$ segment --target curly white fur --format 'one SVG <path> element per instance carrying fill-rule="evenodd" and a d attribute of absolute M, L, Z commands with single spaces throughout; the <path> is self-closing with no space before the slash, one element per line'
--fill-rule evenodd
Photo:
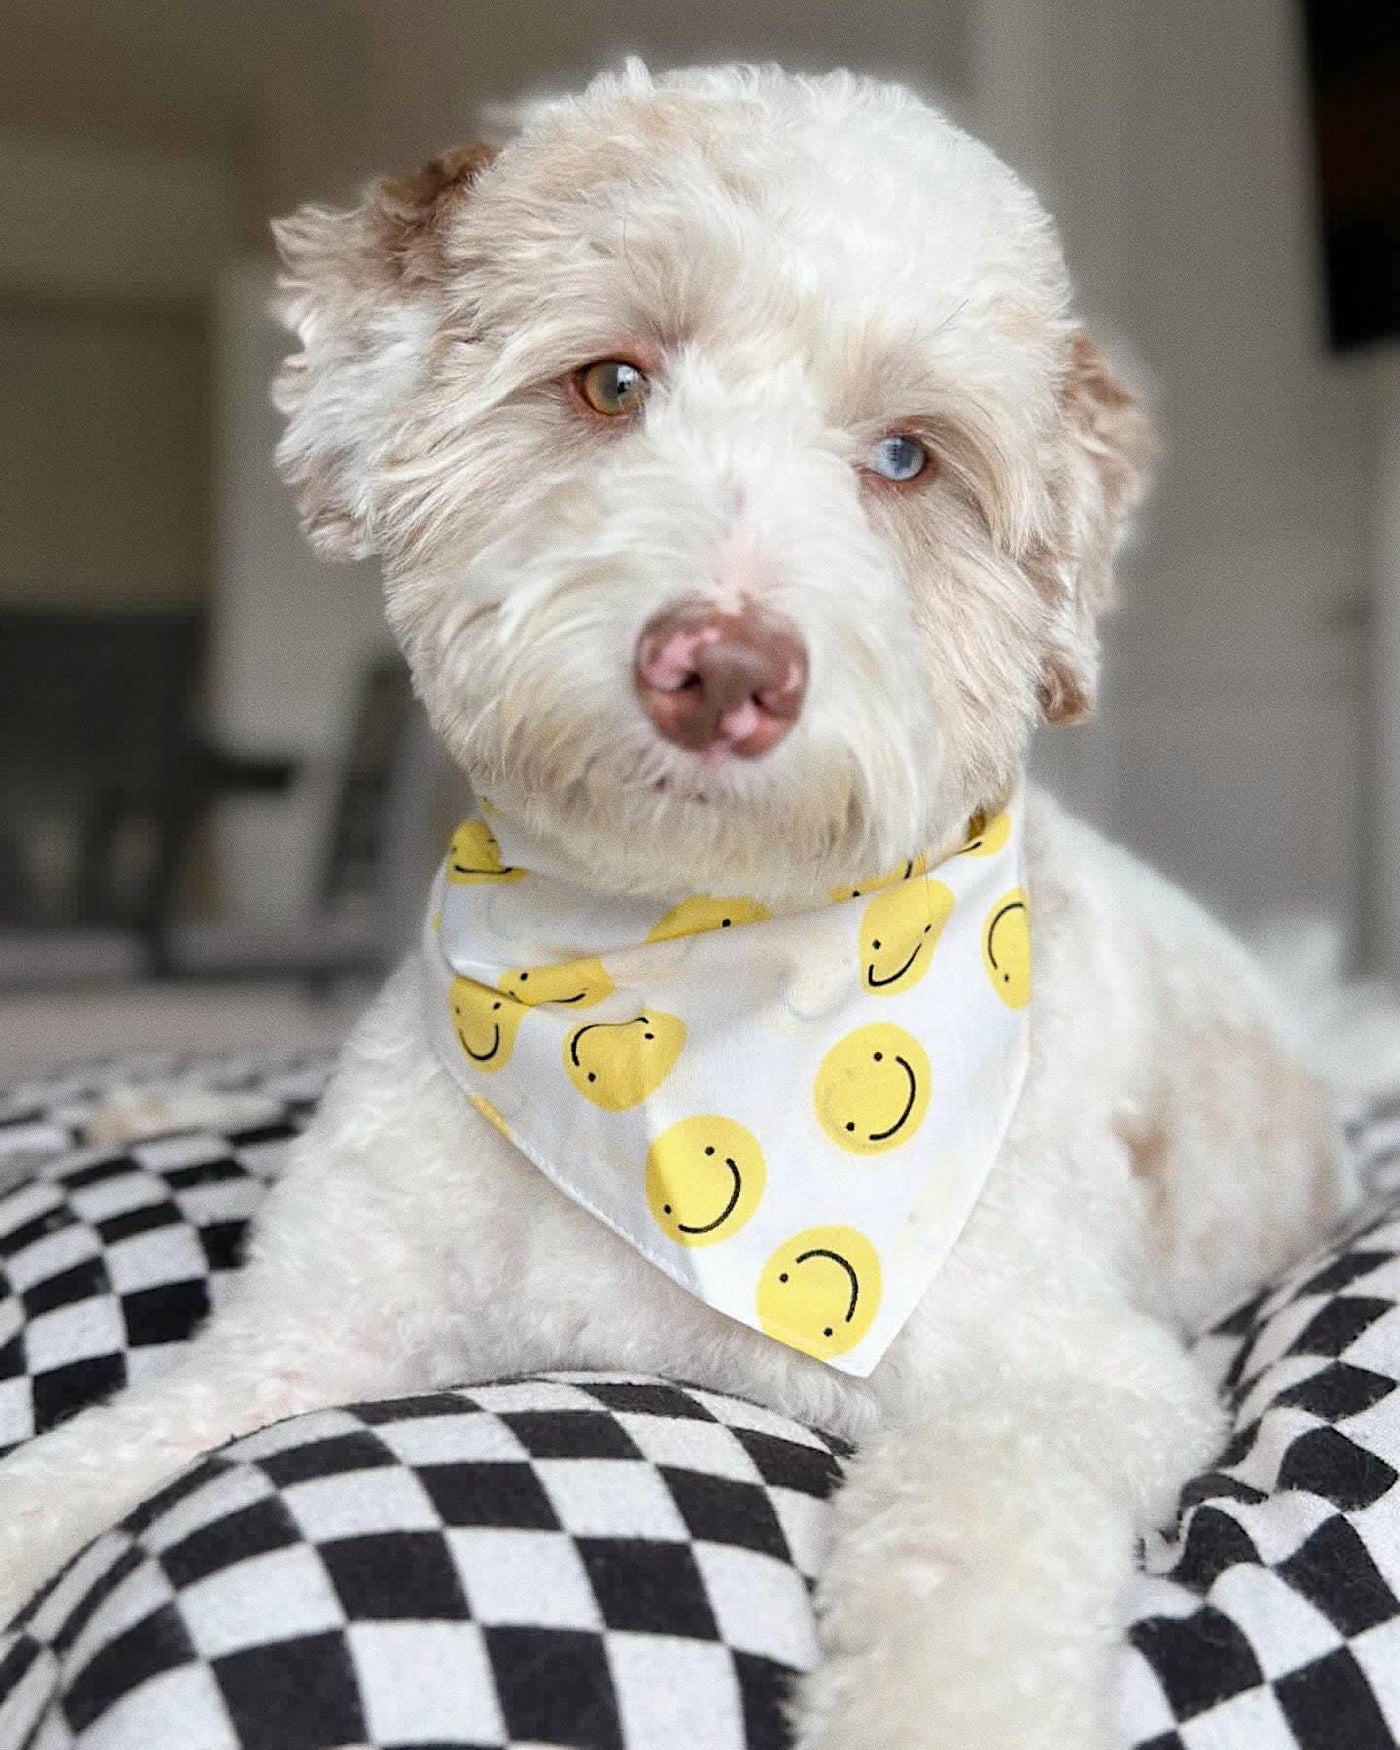
<path fill-rule="evenodd" d="M 302 342 L 279 391 L 290 421 L 282 455 L 319 544 L 383 557 L 389 609 L 434 722 L 456 756 L 596 886 L 668 897 L 684 887 L 793 901 L 952 836 L 1012 783 L 1037 713 L 1064 720 L 1090 708 L 1111 556 L 1150 446 L 1142 417 L 1074 322 L 1055 232 L 1034 198 L 990 153 L 902 89 L 725 67 L 654 79 L 635 63 L 574 98 L 531 107 L 500 154 L 466 153 L 374 190 L 351 212 L 308 209 L 283 226 L 288 316 Z M 826 1659 L 795 1700 L 802 1750 L 1085 1750 L 1113 1742 L 1107 1671 L 1135 1531 L 1161 1518 L 1219 1438 L 1219 1416 L 1177 1333 L 1306 1245 L 1347 1194 L 1329 1119 L 1249 961 L 1188 901 L 1037 796 L 1027 822 L 1036 955 L 1030 1075 L 986 1194 L 921 1308 L 868 1381 L 847 1377 L 710 1312 L 558 1193 L 460 1098 L 424 1039 L 414 964 L 397 973 L 350 1043 L 322 1110 L 267 1204 L 237 1289 L 176 1369 L 34 1442 L 0 1469 L 0 1617 L 94 1534 L 198 1453 L 277 1416 L 340 1400 L 552 1366 L 635 1366 L 747 1394 L 856 1440 L 821 1600 Z M 644 621 L 675 600 L 757 597 L 798 626 L 812 657 L 808 705 L 794 733 L 764 759 L 706 765 L 656 737 L 631 690 L 631 654 Z M 607 430 L 582 418 L 561 385 L 580 364 L 622 353 L 651 373 L 646 415 Z M 936 458 L 928 479 L 896 492 L 861 467 L 889 430 L 918 434 Z"/>

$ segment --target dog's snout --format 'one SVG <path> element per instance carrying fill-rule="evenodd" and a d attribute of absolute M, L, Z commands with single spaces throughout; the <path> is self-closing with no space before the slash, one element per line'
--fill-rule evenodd
<path fill-rule="evenodd" d="M 807 653 L 795 626 L 751 605 L 729 613 L 703 603 L 666 609 L 646 624 L 638 641 L 634 676 L 641 703 L 662 737 L 694 752 L 731 752 L 745 758 L 767 753 L 788 731 L 800 716 L 807 683 Z"/>

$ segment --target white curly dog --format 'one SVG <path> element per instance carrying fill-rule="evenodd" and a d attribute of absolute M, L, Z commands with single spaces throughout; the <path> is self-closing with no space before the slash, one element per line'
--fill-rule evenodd
<path fill-rule="evenodd" d="M 371 189 L 354 210 L 305 209 L 281 225 L 286 317 L 301 343 L 278 387 L 289 424 L 280 456 L 318 550 L 381 559 L 391 619 L 435 727 L 463 769 L 596 892 L 674 902 L 678 892 L 740 893 L 789 911 L 923 847 L 946 853 L 1018 784 L 1032 728 L 1089 714 L 1114 553 L 1152 447 L 1145 417 L 1077 322 L 1055 229 L 1035 198 L 993 154 L 904 89 L 858 78 L 724 67 L 656 77 L 632 62 L 571 98 L 523 105 L 504 145 L 471 147 Z M 8 1617 L 76 1550 L 197 1455 L 272 1420 L 321 1406 L 544 1368 L 636 1368 L 746 1395 L 855 1441 L 819 1601 L 825 1659 L 794 1697 L 802 1750 L 1082 1750 L 1114 1743 L 1111 1660 L 1136 1532 L 1163 1520 L 1222 1432 L 1217 1406 L 1183 1350 L 1182 1332 L 1306 1247 L 1349 1194 L 1330 1116 L 1249 957 L 1181 894 L 1032 791 L 1025 823 L 1036 966 L 1027 1079 L 994 1169 L 950 1257 L 874 1372 L 855 1378 L 711 1310 L 560 1192 L 463 1098 L 428 1041 L 415 960 L 396 973 L 352 1037 L 318 1116 L 268 1200 L 237 1287 L 176 1367 L 32 1442 L 0 1468 L 0 1616 Z M 647 665 L 658 618 L 702 653 L 676 674 Z"/>

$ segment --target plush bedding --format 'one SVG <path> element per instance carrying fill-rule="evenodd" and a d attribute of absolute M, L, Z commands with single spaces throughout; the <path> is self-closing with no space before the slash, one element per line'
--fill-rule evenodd
<path fill-rule="evenodd" d="M 809 1588 L 822 1560 L 827 1500 L 844 1454 L 839 1442 L 750 1405 L 674 1381 L 573 1374 L 510 1381 L 298 1417 L 213 1454 L 88 1548 L 0 1640 L 0 1750 L 306 1750 L 537 1745 L 718 1750 L 782 1746 L 784 1686 L 816 1657 Z M 1357 1116 L 1352 1131 L 1373 1195 L 1351 1228 L 1200 1339 L 1201 1361 L 1219 1376 L 1234 1411 L 1234 1435 L 1215 1467 L 1186 1488 L 1178 1522 L 1150 1539 L 1132 1597 L 1119 1686 L 1125 1740 L 1145 1750 L 1377 1750 L 1400 1743 L 1400 1206 L 1389 1168 L 1400 1147 L 1400 1101 Z M 108 1063 L 14 1085 L 0 1094 L 0 1451 L 122 1384 L 165 1367 L 222 1290 L 254 1208 L 325 1081 L 324 1057 L 241 1057 Z M 164 1081 L 172 1074 L 246 1095 L 242 1129 L 180 1133 L 119 1149 L 80 1146 L 83 1122 L 114 1082 Z"/>

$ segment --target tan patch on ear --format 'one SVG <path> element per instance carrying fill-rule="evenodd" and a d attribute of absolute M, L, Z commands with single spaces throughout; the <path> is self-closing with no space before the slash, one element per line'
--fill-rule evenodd
<path fill-rule="evenodd" d="M 1154 427 L 1140 401 L 1114 376 L 1094 341 L 1082 329 L 1072 336 L 1069 363 L 1060 398 L 1066 419 L 1079 436 L 1079 441 L 1096 462 L 1104 515 L 1116 545 L 1117 523 L 1137 504 L 1160 449 Z"/>
<path fill-rule="evenodd" d="M 373 241 L 401 280 L 413 284 L 437 279 L 442 269 L 442 237 L 444 222 L 456 199 L 498 155 L 499 147 L 480 142 L 449 150 L 408 176 L 384 179 L 375 185 L 368 208 Z"/>
<path fill-rule="evenodd" d="M 286 359 L 276 381 L 274 399 L 289 421 L 277 455 L 283 473 L 297 493 L 304 529 L 318 551 L 332 557 L 361 557 L 374 550 L 370 510 L 375 449 L 389 413 L 411 384 L 410 348 L 389 344 L 394 335 L 426 344 L 436 293 L 449 275 L 443 252 L 449 222 L 472 183 L 497 155 L 498 147 L 476 143 L 444 154 L 412 175 L 371 184 L 358 207 L 341 210 L 308 205 L 272 227 L 286 269 L 279 281 L 281 315 L 302 341 L 302 351 Z"/>
<path fill-rule="evenodd" d="M 328 557 L 363 556 L 366 550 L 361 544 L 362 533 L 355 517 L 342 500 L 343 481 L 354 460 L 346 450 L 333 450 L 287 475 L 295 487 L 302 510 L 302 529 L 316 551 Z"/>
<path fill-rule="evenodd" d="M 1071 725 L 1089 720 L 1094 714 L 1096 702 L 1094 692 L 1086 685 L 1084 677 L 1062 652 L 1052 652 L 1045 662 L 1038 689 L 1038 700 L 1045 723 L 1057 725 Z"/>
<path fill-rule="evenodd" d="M 1135 396 L 1117 378 L 1090 337 L 1080 329 L 1071 336 L 1060 390 L 1061 434 L 1059 467 L 1050 483 L 1051 509 L 1044 531 L 1025 563 L 1051 614 L 1051 628 L 1040 681 L 1040 702 L 1047 723 L 1074 723 L 1093 714 L 1098 664 L 1097 619 L 1113 602 L 1113 561 L 1128 517 L 1141 496 L 1158 447 L 1151 420 Z"/>

